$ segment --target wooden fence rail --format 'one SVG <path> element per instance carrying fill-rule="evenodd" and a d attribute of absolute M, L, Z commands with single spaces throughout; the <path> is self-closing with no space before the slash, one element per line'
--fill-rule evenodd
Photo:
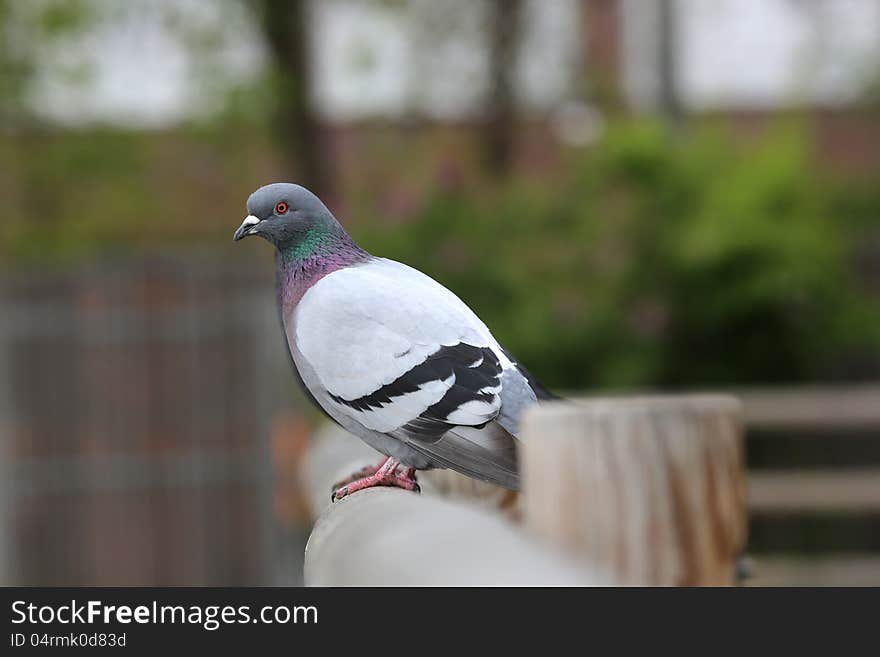
<path fill-rule="evenodd" d="M 865 448 L 865 441 L 880 440 L 880 387 L 876 383 L 781 389 L 755 389 L 736 391 L 744 406 L 744 420 L 749 430 L 758 430 L 761 441 L 772 441 L 778 438 L 802 438 L 825 441 L 830 453 L 839 454 Z M 800 517 L 876 518 L 880 511 L 880 467 L 862 463 L 850 456 L 845 465 L 818 465 L 813 466 L 760 468 L 749 472 L 747 480 L 749 510 L 752 515 L 775 519 Z M 880 586 L 880 554 L 870 548 L 853 545 L 845 551 L 809 555 L 791 551 L 756 555 L 754 577 L 748 583 L 756 585 L 857 585 Z"/>
<path fill-rule="evenodd" d="M 880 429 L 880 385 L 844 385 L 832 387 L 808 387 L 777 390 L 769 389 L 756 389 L 737 391 L 737 396 L 742 402 L 745 422 L 750 428 L 794 430 L 847 429 Z"/>
<path fill-rule="evenodd" d="M 305 582 L 311 585 L 405 584 L 734 584 L 735 562 L 745 542 L 745 510 L 739 405 L 732 397 L 680 396 L 555 403 L 533 408 L 525 418 L 522 451 L 523 491 L 519 506 L 526 521 L 521 529 L 491 510 L 433 497 L 430 490 L 476 491 L 483 504 L 504 504 L 505 496 L 487 494 L 484 489 L 448 483 L 455 475 L 426 476 L 423 497 L 397 490 L 366 491 L 329 505 L 330 483 L 376 457 L 364 457 L 360 442 L 337 432 L 317 444 L 306 463 L 313 509 L 322 508 L 306 549 Z"/>
<path fill-rule="evenodd" d="M 441 497 L 439 489 L 449 490 L 450 482 L 441 478 L 421 476 L 423 495 L 418 495 L 393 488 L 372 489 L 356 493 L 335 504 L 329 504 L 331 483 L 377 459 L 377 455 L 355 438 L 335 427 L 327 427 L 319 433 L 310 452 L 305 477 L 312 513 L 320 510 L 305 551 L 304 580 L 308 586 L 437 585 L 595 585 L 612 583 L 610 577 L 545 548 L 519 530 L 501 514 L 493 512 L 488 501 L 480 507 Z M 464 491 L 472 490 L 463 479 L 457 481 Z"/>

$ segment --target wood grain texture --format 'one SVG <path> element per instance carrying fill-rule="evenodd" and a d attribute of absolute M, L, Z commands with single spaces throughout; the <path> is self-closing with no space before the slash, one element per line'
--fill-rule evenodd
<path fill-rule="evenodd" d="M 676 396 L 607 399 L 576 403 L 562 402 L 535 407 L 524 416 L 523 483 L 523 507 L 526 524 L 535 534 L 604 569 L 621 582 L 640 585 L 733 585 L 736 560 L 745 545 L 746 521 L 740 405 L 732 396 Z"/>

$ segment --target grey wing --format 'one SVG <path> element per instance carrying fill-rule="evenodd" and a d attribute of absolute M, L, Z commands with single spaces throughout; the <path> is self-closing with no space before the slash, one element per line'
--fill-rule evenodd
<path fill-rule="evenodd" d="M 481 385 L 492 385 L 499 394 L 501 406 L 495 419 L 481 427 L 456 427 L 448 430 L 432 442 L 426 442 L 424 437 L 419 441 L 420 449 L 445 466 L 479 479 L 483 479 L 514 490 L 519 490 L 518 462 L 515 438 L 519 436 L 521 416 L 527 408 L 539 402 L 561 399 L 546 388 L 507 351 L 501 349 L 511 364 L 502 370 L 496 357 L 483 362 L 477 371 L 492 375 L 491 381 L 481 381 L 475 378 L 455 395 L 448 395 L 439 406 L 441 410 L 451 410 L 457 403 L 469 400 L 469 395 Z M 407 427 L 429 434 L 443 429 L 443 412 L 421 416 Z"/>
<path fill-rule="evenodd" d="M 428 456 L 441 465 L 475 478 L 516 490 L 519 486 L 518 463 L 515 438 L 496 419 L 502 408 L 503 372 L 497 356 L 489 346 L 478 349 L 468 345 L 460 344 L 448 350 L 447 365 L 455 376 L 455 383 L 441 400 L 401 428 L 401 433 L 411 447 Z M 479 410 L 487 417 L 491 411 L 493 418 L 474 425 L 473 420 L 482 417 L 468 418 L 465 414 Z"/>
<path fill-rule="evenodd" d="M 452 469 L 472 477 L 514 489 L 519 485 L 515 438 L 495 420 L 501 408 L 502 370 L 498 357 L 490 347 L 478 347 L 464 343 L 439 348 L 418 365 L 403 373 L 394 381 L 358 398 L 348 400 L 332 394 L 333 401 L 357 413 L 372 413 L 395 414 L 402 424 L 388 433 L 429 459 L 436 466 Z M 426 386 L 439 382 L 448 383 L 448 387 L 437 401 L 413 417 L 407 417 L 408 399 L 417 394 Z"/>
<path fill-rule="evenodd" d="M 550 401 L 562 399 L 545 387 L 527 370 L 517 361 L 509 351 L 502 349 L 512 366 L 504 370 L 502 377 L 502 385 L 501 396 L 502 404 L 498 422 L 511 434 L 518 437 L 520 430 L 520 420 L 523 413 L 527 408 L 540 401 Z"/>

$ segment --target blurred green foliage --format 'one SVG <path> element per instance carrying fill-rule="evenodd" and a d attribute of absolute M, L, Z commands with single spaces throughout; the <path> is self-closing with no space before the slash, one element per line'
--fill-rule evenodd
<path fill-rule="evenodd" d="M 39 60 L 44 51 L 65 37 L 78 33 L 94 22 L 96 15 L 92 0 L 60 0 L 53 2 L 22 2 L 18 0 L 0 0 L 0 121 L 0 133 L 13 130 L 31 119 L 26 108 L 26 96 L 39 68 Z M 59 72 L 70 78 L 83 77 L 88 73 L 68 66 Z"/>
<path fill-rule="evenodd" d="M 0 140 L 0 197 L 5 201 L 0 229 L 0 257 L 3 261 L 43 265 L 70 262 L 100 254 L 119 257 L 136 250 L 174 247 L 196 249 L 229 243 L 233 222 L 240 219 L 245 200 L 259 181 L 271 179 L 276 169 L 270 138 L 266 132 L 226 124 L 223 131 L 192 129 L 173 132 L 136 132 L 110 128 L 95 128 L 77 133 L 46 129 Z"/>
<path fill-rule="evenodd" d="M 433 197 L 407 222 L 383 228 L 380 220 L 363 225 L 359 238 L 373 252 L 404 261 L 433 274 L 473 306 L 507 347 L 550 386 L 567 388 L 768 383 L 876 375 L 879 317 L 876 303 L 854 273 L 855 248 L 880 218 L 880 193 L 854 189 L 817 174 L 804 132 L 795 127 L 780 129 L 758 146 L 746 147 L 716 128 L 675 136 L 658 124 L 637 121 L 613 127 L 591 154 L 570 163 L 571 176 L 554 188 L 519 180 L 479 195 L 450 189 Z M 855 369 L 840 366 L 855 361 Z"/>
<path fill-rule="evenodd" d="M 634 119 L 609 127 L 593 149 L 572 152 L 553 177 L 519 177 L 491 185 L 477 175 L 422 176 L 427 195 L 409 191 L 391 212 L 375 180 L 366 192 L 349 181 L 341 195 L 340 218 L 370 252 L 404 261 L 436 277 L 466 300 L 516 356 L 549 385 L 561 389 L 698 386 L 870 378 L 880 372 L 880 312 L 863 276 L 856 272 L 860 249 L 880 227 L 880 185 L 833 179 L 817 162 L 808 132 L 797 125 L 779 126 L 760 139 L 744 140 L 715 127 L 671 133 L 658 123 Z M 136 133 L 102 128 L 80 133 L 43 130 L 0 140 L 0 192 L 4 200 L 0 253 L 4 262 L 59 263 L 103 253 L 120 258 L 136 249 L 232 249 L 228 239 L 243 210 L 244 199 L 257 185 L 278 178 L 277 148 L 267 131 L 233 123 L 168 133 Z M 411 179 L 431 157 L 395 141 L 392 157 L 373 146 L 358 161 L 394 164 L 394 179 Z M 411 153 L 406 171 L 399 167 L 400 152 Z"/>

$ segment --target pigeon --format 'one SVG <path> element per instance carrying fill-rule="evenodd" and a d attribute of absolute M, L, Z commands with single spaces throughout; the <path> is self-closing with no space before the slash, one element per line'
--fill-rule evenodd
<path fill-rule="evenodd" d="M 257 235 L 275 246 L 278 305 L 284 333 L 297 376 L 309 398 L 335 422 L 385 456 L 380 464 L 363 470 L 337 485 L 331 496 L 335 502 L 356 491 L 376 486 L 393 486 L 418 492 L 416 471 L 442 467 L 516 491 L 520 485 L 517 454 L 520 415 L 529 406 L 555 397 L 502 347 L 479 317 L 455 294 L 429 276 L 402 263 L 372 255 L 357 245 L 319 198 L 304 187 L 290 183 L 274 183 L 259 188 L 246 200 L 247 215 L 233 235 L 233 241 Z"/>

